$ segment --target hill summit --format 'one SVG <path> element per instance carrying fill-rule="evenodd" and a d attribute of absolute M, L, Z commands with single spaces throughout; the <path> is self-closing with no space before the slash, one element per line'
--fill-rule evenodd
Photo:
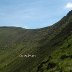
<path fill-rule="evenodd" d="M 68 12 L 70 13 L 66 14 L 70 16 L 71 15 L 72 15 L 72 10 Z"/>

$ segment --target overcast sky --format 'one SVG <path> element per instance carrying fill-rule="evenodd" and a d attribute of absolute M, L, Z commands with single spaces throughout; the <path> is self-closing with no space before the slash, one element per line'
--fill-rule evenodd
<path fill-rule="evenodd" d="M 68 10 L 69 12 L 72 8 L 72 0 L 0 0 L 0 26 L 13 26 L 27 28 L 40 28 L 52 25 L 53 24 L 59 20 L 68 13 Z"/>

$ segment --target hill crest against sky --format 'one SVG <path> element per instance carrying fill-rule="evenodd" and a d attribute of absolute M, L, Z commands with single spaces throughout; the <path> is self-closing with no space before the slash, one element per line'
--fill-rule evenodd
<path fill-rule="evenodd" d="M 6 28 L 10 28 L 8 27 L 13 28 L 18 28 L 29 29 L 33 29 L 33 28 L 26 28 L 22 27 L 12 26 L 0 26 L 1 27 Z M 71 10 L 67 13 L 68 14 L 64 16 L 71 16 L 72 14 L 72 10 Z M 34 31 L 36 29 L 43 29 L 44 27 L 40 28 L 35 28 L 34 27 Z M 52 26 L 53 24 L 49 26 L 45 26 L 45 28 L 48 27 Z"/>
<path fill-rule="evenodd" d="M 71 33 L 72 29 L 72 13 L 71 13 L 72 11 L 71 11 L 59 21 L 53 25 L 51 26 L 39 29 L 26 29 L 14 27 L 0 27 L 0 72 L 57 72 L 55 71 L 62 72 L 71 72 L 72 66 L 72 31 Z M 32 58 L 24 58 L 26 57 L 20 58 L 19 56 L 20 54 L 25 55 L 31 54 L 32 55 L 36 55 L 36 57 Z"/>

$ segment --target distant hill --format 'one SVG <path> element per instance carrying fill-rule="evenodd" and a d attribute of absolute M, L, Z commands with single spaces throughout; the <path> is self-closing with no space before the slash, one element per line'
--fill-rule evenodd
<path fill-rule="evenodd" d="M 72 11 L 71 11 L 59 21 L 51 26 L 39 29 L 26 29 L 18 27 L 9 27 L 3 26 L 5 27 L 0 27 L 0 72 L 72 72 Z"/>

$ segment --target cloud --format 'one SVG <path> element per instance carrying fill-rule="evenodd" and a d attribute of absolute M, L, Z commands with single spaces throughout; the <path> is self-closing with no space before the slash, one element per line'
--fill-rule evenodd
<path fill-rule="evenodd" d="M 65 7 L 67 9 L 72 9 L 72 2 L 68 2 Z"/>

